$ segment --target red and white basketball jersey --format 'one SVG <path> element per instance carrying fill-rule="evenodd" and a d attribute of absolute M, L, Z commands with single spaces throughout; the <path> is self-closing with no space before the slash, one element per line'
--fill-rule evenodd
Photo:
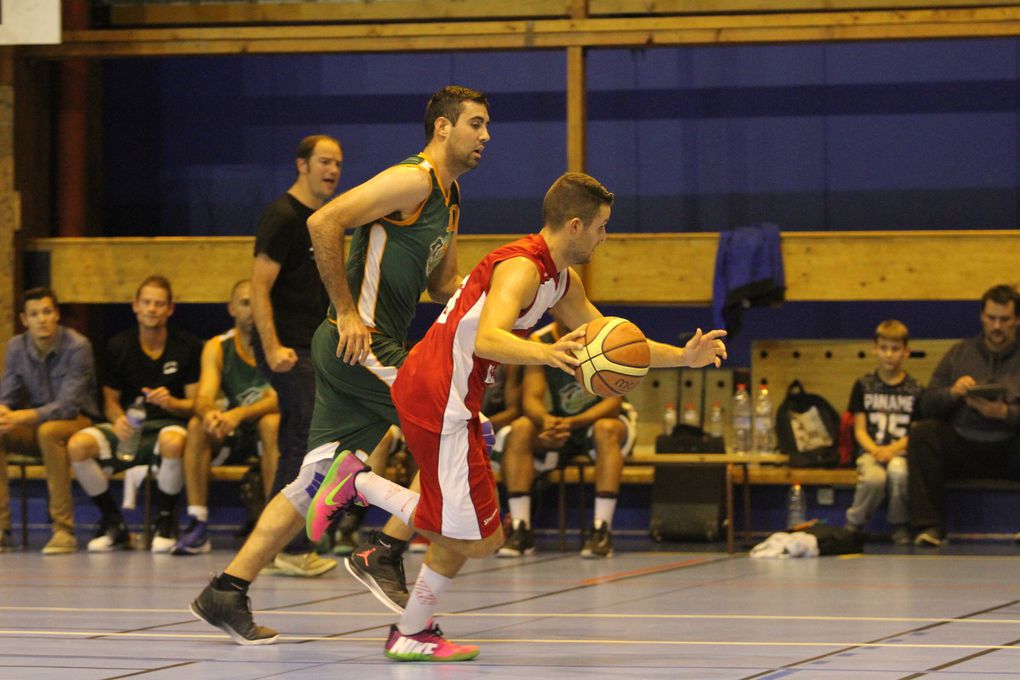
<path fill-rule="evenodd" d="M 562 298 L 569 286 L 569 270 L 557 271 L 546 243 L 540 235 L 533 234 L 496 249 L 484 258 L 464 280 L 421 342 L 414 347 L 399 370 L 391 392 L 400 417 L 436 433 L 452 432 L 479 413 L 485 387 L 493 382 L 497 363 L 477 357 L 474 352 L 480 315 L 490 287 L 494 268 L 499 263 L 515 257 L 525 257 L 534 263 L 540 274 L 540 285 L 535 298 L 529 307 L 520 311 L 511 332 L 525 338 L 546 312 Z"/>

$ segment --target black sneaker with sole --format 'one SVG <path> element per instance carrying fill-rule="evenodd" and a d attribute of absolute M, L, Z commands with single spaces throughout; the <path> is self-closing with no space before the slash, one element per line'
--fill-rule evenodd
<path fill-rule="evenodd" d="M 131 537 L 121 518 L 110 518 L 101 520 L 87 546 L 88 552 L 109 552 L 117 550 L 126 550 L 131 548 Z"/>
<path fill-rule="evenodd" d="M 515 522 L 512 529 L 503 545 L 497 552 L 497 557 L 506 558 L 514 558 L 533 554 L 535 550 L 534 532 L 530 527 L 526 526 L 523 521 Z"/>
<path fill-rule="evenodd" d="M 591 530 L 580 553 L 583 558 L 604 558 L 611 557 L 613 553 L 612 535 L 607 523 L 602 523 L 601 525 Z"/>
<path fill-rule="evenodd" d="M 191 604 L 190 611 L 199 619 L 226 632 L 236 643 L 243 645 L 262 645 L 274 643 L 278 636 L 278 631 L 255 624 L 250 607 L 250 599 L 245 593 L 234 590 L 219 590 L 214 587 L 215 575 L 213 580 Z"/>
<path fill-rule="evenodd" d="M 385 535 L 378 531 L 371 531 L 368 540 L 357 547 L 345 560 L 346 569 L 359 581 L 368 588 L 379 601 L 391 610 L 400 614 L 404 612 L 409 596 L 403 564 L 403 550 L 398 550 L 387 544 Z"/>

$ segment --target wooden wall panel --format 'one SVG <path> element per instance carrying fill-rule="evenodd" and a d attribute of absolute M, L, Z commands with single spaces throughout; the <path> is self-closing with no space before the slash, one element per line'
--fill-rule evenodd
<path fill-rule="evenodd" d="M 823 395 L 840 413 L 846 408 L 854 381 L 859 377 L 875 369 L 877 362 L 872 353 L 873 341 L 869 339 L 845 340 L 792 340 L 753 340 L 751 354 L 752 386 L 760 384 L 763 379 L 768 383 L 774 406 L 778 407 L 785 395 L 789 385 L 795 379 L 800 379 L 806 391 Z M 935 367 L 951 346 L 957 343 L 959 339 L 943 340 L 914 339 L 909 343 L 912 355 L 905 364 L 905 369 L 924 385 L 928 382 Z M 974 324 L 978 328 L 978 318 L 975 312 Z"/>
<path fill-rule="evenodd" d="M 1015 254 L 1020 251 L 1020 231 L 784 232 L 781 242 L 790 301 L 912 300 L 976 300 L 992 283 L 1020 281 Z M 66 302 L 115 302 L 130 298 L 139 280 L 157 271 L 168 275 L 179 289 L 182 302 L 221 302 L 223 293 L 236 279 L 248 275 L 253 244 L 252 237 L 159 238 L 35 239 L 27 242 L 27 250 L 50 252 L 52 284 Z M 670 233 L 613 235 L 600 247 L 588 268 L 587 291 L 590 298 L 599 303 L 705 305 L 710 304 L 718 235 Z M 460 272 L 466 272 L 493 248 L 514 239 L 516 235 L 460 236 L 458 250 Z"/>

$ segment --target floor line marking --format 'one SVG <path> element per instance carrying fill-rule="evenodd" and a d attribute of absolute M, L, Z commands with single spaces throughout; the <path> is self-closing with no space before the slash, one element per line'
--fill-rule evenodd
<path fill-rule="evenodd" d="M 977 619 L 918 617 L 877 617 L 855 616 L 718 614 L 677 614 L 575 613 L 534 611 L 530 612 L 439 612 L 437 616 L 461 618 L 530 618 L 601 619 L 704 620 L 771 621 L 812 621 L 897 623 L 943 623 L 1020 625 L 1020 619 Z M 84 613 L 118 613 L 187 614 L 188 609 L 158 608 L 147 609 L 139 608 L 97 608 L 0 606 L 0 611 Z M 393 614 L 389 612 L 339 611 L 328 612 L 310 611 L 286 611 L 269 609 L 253 611 L 257 615 L 299 617 L 361 617 L 392 618 Z"/>
<path fill-rule="evenodd" d="M 582 580 L 581 584 L 585 586 L 590 586 L 599 585 L 637 576 L 649 575 L 681 568 L 705 563 L 709 561 L 707 558 L 697 558 L 683 561 L 651 566 L 623 572 L 619 572 L 598 577 Z"/>
<path fill-rule="evenodd" d="M 489 644 L 604 645 L 624 645 L 631 646 L 646 645 L 669 646 L 784 647 L 841 647 L 848 646 L 874 648 L 921 649 L 1011 650 L 1020 652 L 1020 647 L 1012 645 L 951 644 L 939 643 L 881 643 L 834 641 L 745 641 L 687 640 L 626 640 L 606 639 L 482 638 L 458 638 L 458 642 Z M 0 630 L 0 635 L 23 636 L 66 636 L 79 637 L 101 635 L 105 637 L 179 639 L 208 639 L 229 640 L 228 635 L 212 633 L 107 633 L 100 631 L 10 630 Z M 316 641 L 351 642 L 384 642 L 388 638 L 381 636 L 338 637 L 330 636 L 281 636 L 278 640 L 294 642 Z"/>

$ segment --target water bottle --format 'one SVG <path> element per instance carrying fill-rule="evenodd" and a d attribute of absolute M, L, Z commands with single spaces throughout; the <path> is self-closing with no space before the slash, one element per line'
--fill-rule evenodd
<path fill-rule="evenodd" d="M 767 386 L 763 383 L 759 388 L 755 400 L 753 420 L 753 451 L 757 454 L 770 454 L 774 452 L 774 432 L 773 409 Z"/>
<path fill-rule="evenodd" d="M 713 402 L 710 406 L 708 415 L 708 419 L 706 428 L 706 432 L 710 437 L 722 439 L 724 435 L 723 413 L 721 404 L 718 402 Z"/>
<path fill-rule="evenodd" d="M 791 529 L 805 522 L 806 518 L 806 499 L 800 483 L 794 483 L 791 487 L 788 493 L 787 504 L 787 528 Z"/>
<path fill-rule="evenodd" d="M 684 406 L 681 420 L 684 425 L 695 427 L 700 427 L 700 421 L 698 411 L 693 403 L 688 402 Z"/>
<path fill-rule="evenodd" d="M 733 398 L 732 410 L 733 424 L 731 449 L 733 453 L 739 455 L 745 455 L 749 453 L 751 448 L 751 437 L 752 415 L 750 398 L 745 385 L 741 383 L 737 385 Z"/>
<path fill-rule="evenodd" d="M 673 434 L 677 421 L 677 415 L 674 403 L 667 403 L 663 416 L 663 434 L 670 436 Z"/>
<path fill-rule="evenodd" d="M 132 428 L 132 433 L 127 439 L 119 441 L 116 451 L 116 456 L 120 461 L 129 462 L 134 460 L 139 446 L 142 429 L 146 416 L 144 397 L 139 395 L 125 412 L 126 419 Z"/>

